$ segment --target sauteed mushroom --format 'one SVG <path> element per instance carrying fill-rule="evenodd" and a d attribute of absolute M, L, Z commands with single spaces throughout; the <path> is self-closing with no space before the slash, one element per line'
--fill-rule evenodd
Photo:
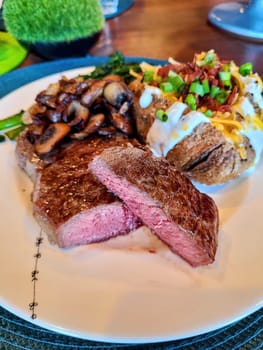
<path fill-rule="evenodd" d="M 65 123 L 54 123 L 50 125 L 49 126 L 40 137 L 37 142 L 35 146 L 35 151 L 38 155 L 42 156 L 48 153 L 69 133 L 71 129 L 69 125 Z"/>
<path fill-rule="evenodd" d="M 73 140 L 80 140 L 86 138 L 95 133 L 106 136 L 119 132 L 129 135 L 133 134 L 134 130 L 133 118 L 128 114 L 133 100 L 132 93 L 126 85 L 122 77 L 118 75 L 108 75 L 101 80 L 93 79 L 84 80 L 83 76 L 72 79 L 68 79 L 64 77 L 58 82 L 54 84 L 50 84 L 47 89 L 39 93 L 36 99 L 36 103 L 28 110 L 25 116 L 29 124 L 32 124 L 28 130 L 28 136 L 35 148 L 35 152 L 40 156 L 44 156 L 55 148 L 66 136 Z"/>
<path fill-rule="evenodd" d="M 46 114 L 48 118 L 52 123 L 56 123 L 61 121 L 63 116 L 64 108 L 61 104 L 54 109 L 51 109 L 47 110 Z"/>
<path fill-rule="evenodd" d="M 130 119 L 121 114 L 117 112 L 112 111 L 109 117 L 113 125 L 118 129 L 124 133 L 128 135 L 131 135 L 134 131 L 134 129 Z"/>
<path fill-rule="evenodd" d="M 58 94 L 60 87 L 60 86 L 59 82 L 55 82 L 57 83 L 53 83 L 49 84 L 48 89 L 47 87 L 46 93 L 47 95 L 51 95 L 56 96 Z"/>
<path fill-rule="evenodd" d="M 114 135 L 117 131 L 117 129 L 112 125 L 108 125 L 110 126 L 100 127 L 97 131 L 97 133 L 102 136 L 107 136 Z"/>
<path fill-rule="evenodd" d="M 103 93 L 106 100 L 112 105 L 118 108 L 122 107 L 121 106 L 125 101 L 132 102 L 132 97 L 131 93 L 125 84 L 121 82 L 115 82 L 117 81 L 109 83 L 104 89 Z"/>
<path fill-rule="evenodd" d="M 56 106 L 56 95 L 51 95 L 46 93 L 48 92 L 45 91 L 43 91 L 39 93 L 36 98 L 36 102 L 37 102 L 41 105 L 47 106 L 48 107 L 55 108 Z"/>
<path fill-rule="evenodd" d="M 75 100 L 73 100 L 69 105 L 67 109 L 67 114 L 69 121 L 70 122 L 68 124 L 72 127 L 77 126 L 84 127 L 89 117 L 89 109 L 83 106 L 79 101 Z M 70 118 L 73 116 L 73 119 Z"/>
<path fill-rule="evenodd" d="M 103 94 L 103 92 L 104 88 L 108 81 L 100 80 L 95 82 L 94 83 L 82 96 L 81 99 L 81 103 L 87 107 L 90 107 L 97 98 Z"/>
<path fill-rule="evenodd" d="M 88 136 L 96 132 L 104 122 L 105 118 L 104 114 L 100 113 L 101 114 L 98 114 L 91 116 L 86 127 L 81 131 L 77 133 L 72 134 L 71 137 L 73 139 L 79 139 L 77 140 L 83 139 Z"/>
<path fill-rule="evenodd" d="M 122 105 L 119 110 L 119 113 L 124 115 L 124 114 L 128 112 L 130 105 L 128 101 L 125 101 Z"/>
<path fill-rule="evenodd" d="M 44 123 L 40 125 L 34 124 L 32 124 L 28 125 L 27 132 L 27 137 L 33 145 L 34 144 L 35 144 L 39 138 L 44 132 L 46 126 Z"/>

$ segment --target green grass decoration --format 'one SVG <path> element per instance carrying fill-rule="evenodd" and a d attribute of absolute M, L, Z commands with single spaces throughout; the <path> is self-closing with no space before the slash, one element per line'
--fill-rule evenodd
<path fill-rule="evenodd" d="M 5 0 L 3 7 L 3 16 L 5 27 L 16 39 L 30 43 L 41 42 L 45 43 L 68 42 L 72 40 L 80 39 L 88 37 L 100 31 L 103 27 L 105 22 L 99 0 Z"/>

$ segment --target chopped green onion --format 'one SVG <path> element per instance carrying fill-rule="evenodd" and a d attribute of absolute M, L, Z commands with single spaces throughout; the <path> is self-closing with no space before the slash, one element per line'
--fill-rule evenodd
<path fill-rule="evenodd" d="M 22 122 L 23 111 L 20 112 L 14 115 L 8 117 L 4 119 L 0 120 L 0 130 L 8 129 L 15 126 L 20 125 L 24 122 Z"/>
<path fill-rule="evenodd" d="M 223 104 L 225 103 L 228 97 L 228 93 L 224 90 L 220 90 L 216 95 L 215 98 L 218 103 Z"/>
<path fill-rule="evenodd" d="M 182 92 L 186 84 L 182 78 L 181 77 L 181 76 L 175 73 L 176 74 L 172 76 L 168 76 L 167 81 L 173 85 L 173 89 L 174 89 L 176 93 L 177 91 L 178 93 Z"/>
<path fill-rule="evenodd" d="M 0 142 L 4 142 L 5 140 L 5 136 L 1 134 L 0 135 Z"/>
<path fill-rule="evenodd" d="M 207 79 L 203 79 L 205 80 L 202 80 L 202 84 L 204 92 L 204 94 L 206 94 L 210 92 L 210 88 L 209 81 Z"/>
<path fill-rule="evenodd" d="M 154 77 L 154 71 L 150 70 L 148 70 L 144 72 L 143 81 L 147 83 L 152 82 Z"/>
<path fill-rule="evenodd" d="M 219 78 L 223 84 L 225 86 L 230 88 L 230 89 L 232 88 L 231 77 L 231 72 L 230 72 L 223 71 L 219 72 Z"/>
<path fill-rule="evenodd" d="M 189 88 L 189 92 L 192 93 L 194 93 L 198 95 L 199 96 L 204 96 L 204 90 L 203 85 L 198 82 L 192 82 Z"/>
<path fill-rule="evenodd" d="M 160 84 L 160 87 L 163 92 L 170 92 L 174 90 L 174 89 L 173 85 L 169 82 L 164 82 Z"/>
<path fill-rule="evenodd" d="M 243 76 L 245 76 L 251 74 L 253 70 L 253 66 L 252 63 L 248 62 L 243 64 L 239 67 L 239 73 Z"/>
<path fill-rule="evenodd" d="M 208 109 L 204 112 L 204 113 L 206 117 L 210 117 L 209 118 L 213 116 L 213 114 L 212 110 Z"/>
<path fill-rule="evenodd" d="M 175 72 L 171 70 L 169 70 L 168 75 L 168 77 L 175 77 L 179 75 Z"/>
<path fill-rule="evenodd" d="M 187 95 L 185 99 L 185 103 L 189 105 L 190 109 L 195 110 L 197 109 L 196 100 L 194 95 L 190 93 L 190 94 Z"/>
<path fill-rule="evenodd" d="M 211 88 L 210 92 L 210 96 L 213 98 L 215 98 L 215 97 L 218 93 L 220 90 L 221 89 L 217 86 L 213 85 Z"/>
<path fill-rule="evenodd" d="M 219 79 L 222 81 L 226 81 L 231 79 L 231 72 L 221 71 L 219 73 Z"/>
<path fill-rule="evenodd" d="M 11 140 L 15 140 L 19 135 L 25 128 L 26 127 L 23 123 L 23 125 L 21 125 L 17 127 L 6 132 L 5 135 Z"/>
<path fill-rule="evenodd" d="M 231 80 L 227 80 L 229 81 L 222 81 L 223 85 L 228 88 L 231 89 L 232 89 L 232 84 Z"/>
<path fill-rule="evenodd" d="M 158 119 L 163 122 L 166 122 L 168 120 L 168 116 L 166 112 L 164 110 L 160 109 L 158 110 L 157 110 L 155 115 L 157 119 Z"/>

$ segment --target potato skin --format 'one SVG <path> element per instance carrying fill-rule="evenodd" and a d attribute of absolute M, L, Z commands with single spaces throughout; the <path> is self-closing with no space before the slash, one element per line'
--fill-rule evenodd
<path fill-rule="evenodd" d="M 244 138 L 244 142 L 247 155 L 247 159 L 242 159 L 233 144 L 225 139 L 224 135 L 210 124 L 204 123 L 194 129 L 193 133 L 178 144 L 167 154 L 167 160 L 194 180 L 204 184 L 210 185 L 219 183 L 223 183 L 232 179 L 239 175 L 252 165 L 255 157 L 255 152 L 251 147 L 247 138 Z"/>
<path fill-rule="evenodd" d="M 223 183 L 232 179 L 238 176 L 252 165 L 255 158 L 255 153 L 247 138 L 243 136 L 243 142 L 247 155 L 247 159 L 241 159 L 240 154 L 233 144 L 224 137 L 223 133 L 218 130 L 210 123 L 202 123 L 193 130 L 192 134 L 185 138 L 172 149 L 168 153 L 166 157 L 168 161 L 185 174 L 197 182 L 209 185 Z M 134 103 L 133 112 L 136 123 L 137 131 L 140 140 L 146 143 L 147 134 L 155 118 L 155 111 L 161 108 L 166 110 L 173 102 L 160 97 L 154 96 L 153 101 L 149 107 L 142 109 L 139 104 L 138 91 L 134 99 Z"/>

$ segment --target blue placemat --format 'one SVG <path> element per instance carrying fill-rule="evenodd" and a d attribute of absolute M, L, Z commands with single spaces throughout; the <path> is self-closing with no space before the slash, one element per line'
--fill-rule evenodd
<path fill-rule="evenodd" d="M 114 17 L 118 16 L 129 9 L 134 3 L 134 0 L 119 0 L 118 9 L 116 13 L 109 15 L 105 15 L 106 20 L 107 19 L 110 19 Z"/>
<path fill-rule="evenodd" d="M 69 350 L 78 349 L 90 349 L 133 350 L 199 350 L 235 350 L 239 349 L 254 350 L 263 349 L 263 308 L 247 317 L 242 320 L 224 328 L 198 336 L 182 340 L 152 344 L 135 345 L 121 344 L 113 344 L 84 340 L 64 335 L 35 326 L 17 317 L 4 309 L 0 307 L 0 350 L 22 349 L 39 350 L 46 349 L 50 350 L 61 349 Z"/>
<path fill-rule="evenodd" d="M 150 350 L 199 350 L 238 350 L 236 349 L 256 350 L 263 349 L 263 308 L 239 321 L 218 330 L 187 339 L 155 344 L 132 345 L 118 344 L 111 344 L 80 339 L 64 335 L 48 330 L 42 328 L 19 318 L 0 306 L 0 349 L 3 350 L 21 349 L 36 350 L 46 349 L 50 350 L 61 349 L 73 350 L 80 349 L 130 349 L 139 350 L 143 349 Z M 42 63 L 10 72 L 0 77 L 0 98 L 19 87 L 47 75 L 74 68 L 100 64 L 104 63 L 107 59 L 106 57 L 88 57 L 83 58 L 62 60 Z M 127 61 L 141 61 L 143 58 L 128 58 Z M 151 63 L 162 63 L 162 61 L 156 60 L 150 60 Z"/>

